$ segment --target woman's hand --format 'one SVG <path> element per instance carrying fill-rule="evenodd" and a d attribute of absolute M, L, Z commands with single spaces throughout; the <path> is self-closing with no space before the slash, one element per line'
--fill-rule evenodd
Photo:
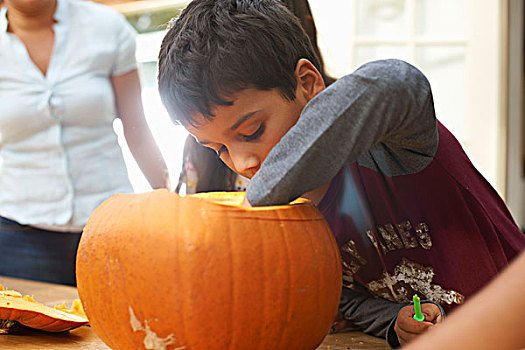
<path fill-rule="evenodd" d="M 398 312 L 398 316 L 394 328 L 398 338 L 399 342 L 402 346 L 406 344 L 430 328 L 442 321 L 442 316 L 439 307 L 432 303 L 425 303 L 420 306 L 425 317 L 425 321 L 416 321 L 413 317 L 415 313 L 414 309 L 414 305 L 409 305 L 403 308 Z"/>

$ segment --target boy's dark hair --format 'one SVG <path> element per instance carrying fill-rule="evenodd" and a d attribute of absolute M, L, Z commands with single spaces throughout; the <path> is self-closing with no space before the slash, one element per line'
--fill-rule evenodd
<path fill-rule="evenodd" d="M 213 119 L 212 108 L 221 105 L 226 106 L 234 104 L 230 97 L 238 91 L 249 88 L 265 90 L 277 88 L 285 99 L 294 100 L 296 85 L 295 68 L 299 59 L 306 58 L 321 72 L 319 60 L 308 37 L 297 18 L 278 0 L 194 0 L 182 12 L 179 18 L 174 22 L 163 40 L 159 56 L 159 68 L 158 79 L 160 96 L 171 117 L 181 123 L 196 126 L 196 122 L 191 115 L 199 112 L 208 120 Z"/>

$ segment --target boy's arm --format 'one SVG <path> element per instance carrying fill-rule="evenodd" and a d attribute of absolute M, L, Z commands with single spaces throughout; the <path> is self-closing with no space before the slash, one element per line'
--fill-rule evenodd
<path fill-rule="evenodd" d="M 375 298 L 367 296 L 349 288 L 343 287 L 339 309 L 342 314 L 343 318 L 364 332 L 376 336 L 386 338 L 389 329 L 393 330 L 392 322 L 394 322 L 400 309 L 409 304 L 399 304 L 380 298 Z"/>
<path fill-rule="evenodd" d="M 381 169 L 389 176 L 413 173 L 421 170 L 431 162 L 437 148 L 437 130 L 430 85 L 422 73 L 413 66 L 398 60 L 386 60 L 368 63 L 352 74 L 340 79 L 310 101 L 304 109 L 298 121 L 272 150 L 248 185 L 247 198 L 252 205 L 270 205 L 287 203 L 303 194 L 329 182 L 346 163 L 355 161 L 375 148 L 378 152 L 373 159 L 382 159 Z"/>
<path fill-rule="evenodd" d="M 408 306 L 413 310 L 413 303 L 396 303 L 380 298 L 375 298 L 367 296 L 349 288 L 343 287 L 339 311 L 342 314 L 343 318 L 364 332 L 376 336 L 386 338 L 388 344 L 391 348 L 398 349 L 401 345 L 395 329 L 400 310 Z M 426 300 L 422 302 L 422 308 L 425 309 L 426 304 L 432 304 L 440 315 L 440 319 L 445 317 L 445 313 L 439 304 Z M 422 326 L 418 333 L 414 333 L 414 337 L 425 331 L 433 322 L 421 322 Z M 409 317 L 413 316 L 413 312 Z M 414 321 L 416 324 L 420 322 Z"/>

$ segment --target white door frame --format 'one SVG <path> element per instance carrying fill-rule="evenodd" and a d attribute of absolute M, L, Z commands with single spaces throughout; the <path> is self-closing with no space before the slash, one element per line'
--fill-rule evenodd
<path fill-rule="evenodd" d="M 525 8 L 523 0 L 508 0 L 508 79 L 508 97 L 507 101 L 508 121 L 506 178 L 506 183 L 507 203 L 515 219 L 523 230 L 525 221 L 525 180 L 524 176 L 525 160 L 525 134 L 524 93 L 524 47 L 523 43 L 524 39 L 524 14 Z"/>

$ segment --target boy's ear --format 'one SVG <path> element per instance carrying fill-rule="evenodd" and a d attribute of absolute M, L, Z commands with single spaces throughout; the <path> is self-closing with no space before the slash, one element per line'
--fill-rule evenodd
<path fill-rule="evenodd" d="M 295 73 L 298 83 L 296 94 L 303 94 L 307 101 L 311 100 L 312 98 L 320 92 L 325 89 L 325 85 L 322 76 L 315 66 L 307 59 L 301 57 L 296 65 Z"/>

